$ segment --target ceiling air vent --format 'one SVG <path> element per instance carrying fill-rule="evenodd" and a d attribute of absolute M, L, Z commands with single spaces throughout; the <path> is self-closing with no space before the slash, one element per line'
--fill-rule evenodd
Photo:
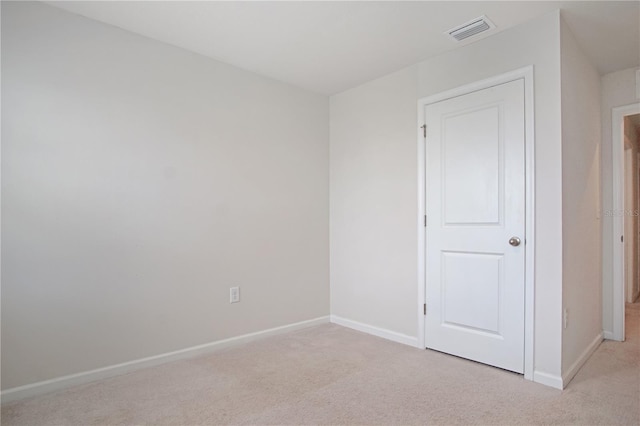
<path fill-rule="evenodd" d="M 489 30 L 496 27 L 487 17 L 483 15 L 464 24 L 449 30 L 445 32 L 447 34 L 458 42 L 481 33 Z"/>

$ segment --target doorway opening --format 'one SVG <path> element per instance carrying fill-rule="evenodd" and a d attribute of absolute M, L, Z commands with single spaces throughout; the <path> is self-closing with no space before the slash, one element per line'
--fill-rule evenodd
<path fill-rule="evenodd" d="M 613 220 L 613 234 L 614 238 L 613 255 L 614 268 L 613 291 L 613 334 L 610 338 L 620 341 L 625 341 L 625 314 L 628 308 L 632 309 L 637 303 L 640 295 L 640 104 L 634 104 L 629 106 L 614 108 L 612 114 L 613 167 L 614 177 L 613 205 L 614 209 L 611 213 Z"/>
<path fill-rule="evenodd" d="M 639 235 L 640 231 L 638 218 L 640 214 L 639 196 L 640 186 L 640 151 L 639 147 L 640 137 L 640 113 L 624 117 L 623 124 L 625 159 L 625 173 L 624 192 L 625 198 L 624 238 L 625 262 L 624 297 L 626 304 L 634 303 L 640 294 L 639 258 L 640 254 L 640 240 Z"/>

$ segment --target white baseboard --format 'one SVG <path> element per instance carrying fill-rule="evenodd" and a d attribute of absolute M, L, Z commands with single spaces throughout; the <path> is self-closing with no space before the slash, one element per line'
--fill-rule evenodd
<path fill-rule="evenodd" d="M 561 390 L 563 389 L 563 381 L 561 376 L 543 372 L 539 371 L 534 371 L 533 377 L 533 381 L 535 382 Z"/>
<path fill-rule="evenodd" d="M 396 342 L 415 347 L 418 347 L 418 339 L 415 337 L 399 333 L 373 326 L 344 318 L 334 315 L 330 315 L 330 322 L 339 325 L 359 331 Z"/>
<path fill-rule="evenodd" d="M 571 366 L 566 373 L 562 375 L 563 388 L 565 388 L 577 373 L 584 364 L 598 347 L 603 340 L 603 333 L 599 333 L 575 362 Z"/>
<path fill-rule="evenodd" d="M 208 353 L 271 336 L 281 334 L 313 326 L 329 323 L 329 315 L 313 319 L 260 331 L 183 349 L 114 365 L 34 383 L 5 390 L 0 393 L 0 397 L 3 403 L 43 394 L 49 392 L 119 375 L 144 368 Z"/>
<path fill-rule="evenodd" d="M 609 340 L 616 340 L 614 336 L 614 333 L 609 331 L 604 331 L 603 334 L 603 338 Z"/>

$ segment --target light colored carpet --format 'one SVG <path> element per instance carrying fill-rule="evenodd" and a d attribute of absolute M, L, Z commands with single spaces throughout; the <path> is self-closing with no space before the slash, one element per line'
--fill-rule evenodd
<path fill-rule="evenodd" d="M 623 343 L 605 341 L 564 392 L 526 381 L 519 375 L 436 352 L 411 348 L 334 325 L 325 325 L 262 340 L 209 355 L 159 366 L 30 399 L 7 404 L 2 407 L 2 425 L 112 425 L 307 424 L 577 424 L 581 425 L 640 424 L 640 303 L 627 308 L 627 341 Z"/>

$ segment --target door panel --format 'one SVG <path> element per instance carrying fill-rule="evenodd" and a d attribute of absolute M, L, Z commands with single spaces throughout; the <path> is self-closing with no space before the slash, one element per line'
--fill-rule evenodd
<path fill-rule="evenodd" d="M 426 290 L 427 312 L 425 319 L 425 341 L 427 347 L 521 373 L 524 369 L 524 289 L 525 231 L 524 80 L 510 82 L 425 106 L 425 122 L 427 126 L 426 157 L 426 210 L 428 221 L 426 232 Z M 509 244 L 510 237 L 518 237 L 522 243 L 515 246 Z"/>
<path fill-rule="evenodd" d="M 499 255 L 480 253 L 461 253 L 443 252 L 442 301 L 442 319 L 443 325 L 465 328 L 500 335 L 501 288 L 503 283 L 503 256 Z"/>
<path fill-rule="evenodd" d="M 458 113 L 443 117 L 442 127 L 443 133 L 443 142 L 442 150 L 444 189 L 444 225 L 481 224 L 500 224 L 501 215 L 501 200 L 499 200 L 502 175 L 500 155 L 502 151 L 499 128 L 500 105 L 487 105 L 475 110 Z M 471 139 L 474 144 L 468 144 Z"/>

